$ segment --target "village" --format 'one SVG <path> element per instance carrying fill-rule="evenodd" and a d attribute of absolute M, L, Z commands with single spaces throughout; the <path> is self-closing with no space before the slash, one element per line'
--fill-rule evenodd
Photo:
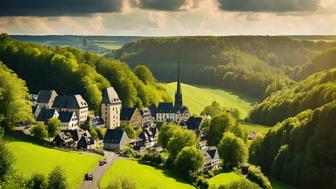
<path fill-rule="evenodd" d="M 42 90 L 33 96 L 33 108 L 36 121 L 47 124 L 50 119 L 58 119 L 61 124 L 60 132 L 55 137 L 51 139 L 58 148 L 89 151 L 111 151 L 117 154 L 121 154 L 122 150 L 126 148 L 130 148 L 143 155 L 149 150 L 159 153 L 164 149 L 158 144 L 159 127 L 166 123 L 172 122 L 179 125 L 183 128 L 193 131 L 199 139 L 200 143 L 199 147 L 204 156 L 205 162 L 202 170 L 205 171 L 219 167 L 220 160 L 216 146 L 208 146 L 207 142 L 201 129 L 201 126 L 206 116 L 191 116 L 187 106 L 183 106 L 182 92 L 179 71 L 178 72 L 177 85 L 174 103 L 170 102 L 161 102 L 156 106 L 155 104 L 139 109 L 135 107 L 131 107 L 123 108 L 121 100 L 113 87 L 107 87 L 102 90 L 102 100 L 100 106 L 100 115 L 95 115 L 89 111 L 89 105 L 80 94 L 66 96 L 66 95 L 61 96 L 54 90 Z M 102 139 L 94 139 L 88 130 L 82 129 L 84 124 L 89 124 L 94 128 L 106 130 Z M 136 136 L 128 136 L 125 127 L 132 127 L 136 132 Z"/>

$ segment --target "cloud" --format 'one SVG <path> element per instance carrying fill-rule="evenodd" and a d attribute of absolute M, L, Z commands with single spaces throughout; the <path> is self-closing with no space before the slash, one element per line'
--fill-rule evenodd
<path fill-rule="evenodd" d="M 115 12 L 119 12 L 122 8 L 123 0 L 1 0 L 0 12 L 0 16 L 80 16 L 90 14 L 98 13 Z"/>
<path fill-rule="evenodd" d="M 167 11 L 175 11 L 184 10 L 190 8 L 194 6 L 198 0 L 132 0 L 132 4 L 136 7 L 138 7 L 144 9 L 158 10 Z"/>
<path fill-rule="evenodd" d="M 219 5 L 221 9 L 231 11 L 241 11 L 262 12 L 313 12 L 319 10 L 321 7 L 321 3 L 326 0 L 217 0 L 219 1 Z"/>

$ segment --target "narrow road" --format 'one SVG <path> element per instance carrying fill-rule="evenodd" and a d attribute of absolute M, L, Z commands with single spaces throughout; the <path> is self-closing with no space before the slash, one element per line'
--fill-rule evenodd
<path fill-rule="evenodd" d="M 115 160 L 120 158 L 118 155 L 112 152 L 104 151 L 105 157 L 107 162 L 105 165 L 101 166 L 100 167 L 98 163 L 97 166 L 91 173 L 93 176 L 93 180 L 87 181 L 85 179 L 83 174 L 83 182 L 80 188 L 81 189 L 99 189 L 99 185 L 98 183 L 103 176 L 107 170 L 112 164 Z"/>

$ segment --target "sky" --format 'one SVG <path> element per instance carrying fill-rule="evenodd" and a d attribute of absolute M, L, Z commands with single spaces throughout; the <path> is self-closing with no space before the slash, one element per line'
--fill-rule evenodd
<path fill-rule="evenodd" d="M 191 35 L 336 35 L 336 0 L 0 0 L 0 33 L 35 35 L 86 35 L 143 36 L 168 36 Z"/>

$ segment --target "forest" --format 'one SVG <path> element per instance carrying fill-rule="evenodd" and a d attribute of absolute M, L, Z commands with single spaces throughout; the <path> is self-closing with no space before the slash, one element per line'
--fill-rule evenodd
<path fill-rule="evenodd" d="M 103 87 L 112 86 L 115 88 L 123 102 L 124 107 L 139 106 L 137 107 L 147 106 L 153 103 L 156 104 L 161 101 L 171 100 L 164 87 L 160 84 L 156 82 L 155 78 L 151 78 L 152 74 L 148 71 L 149 76 L 141 79 L 150 78 L 151 82 L 143 81 L 125 64 L 119 61 L 112 61 L 88 52 L 84 52 L 74 48 L 68 47 L 56 47 L 42 46 L 16 41 L 11 39 L 3 33 L 0 37 L 0 59 L 6 66 L 14 71 L 21 78 L 26 81 L 30 93 L 36 93 L 40 90 L 46 90 L 53 89 L 62 95 L 69 95 L 78 93 L 83 95 L 92 110 L 98 111 L 102 96 L 101 91 Z"/>
<path fill-rule="evenodd" d="M 275 36 L 230 36 L 222 37 L 198 36 L 196 37 L 178 37 L 156 38 L 147 38 L 126 44 L 122 48 L 107 55 L 107 57 L 124 61 L 133 67 L 139 64 L 144 64 L 148 66 L 159 80 L 166 81 L 175 81 L 176 75 L 177 63 L 181 63 L 182 79 L 184 82 L 231 89 L 261 99 L 269 95 L 273 92 L 283 88 L 296 80 L 302 71 L 300 67 L 325 50 L 336 46 L 335 42 L 293 40 L 287 37 Z"/>

